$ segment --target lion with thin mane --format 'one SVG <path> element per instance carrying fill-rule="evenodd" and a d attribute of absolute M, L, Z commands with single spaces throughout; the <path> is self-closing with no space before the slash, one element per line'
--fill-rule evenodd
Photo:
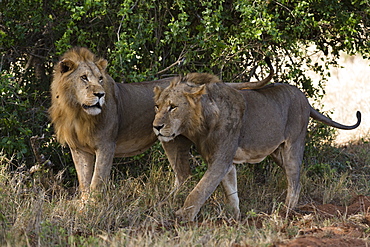
<path fill-rule="evenodd" d="M 152 128 L 155 113 L 154 111 L 153 90 L 155 86 L 162 88 L 167 87 L 173 78 L 137 83 L 116 83 L 108 74 L 106 70 L 108 64 L 105 59 L 97 57 L 87 48 L 76 47 L 66 52 L 58 63 L 56 64 L 51 88 L 52 103 L 49 112 L 51 120 L 55 130 L 57 140 L 63 144 L 67 144 L 70 148 L 78 177 L 80 190 L 84 199 L 89 196 L 89 192 L 97 190 L 109 176 L 114 156 L 123 157 L 132 156 L 143 152 L 151 146 L 157 139 Z M 179 136 L 172 142 L 164 145 L 171 163 L 175 171 L 179 171 L 174 185 L 180 185 L 190 173 L 189 164 L 189 150 L 192 143 L 186 138 Z M 230 84 L 230 87 L 239 88 L 257 88 L 266 84 L 274 74 L 272 69 L 269 76 L 263 80 L 256 82 L 250 82 L 238 84 Z"/>
<path fill-rule="evenodd" d="M 294 208 L 298 202 L 300 190 L 300 167 L 302 163 L 307 126 L 310 117 L 336 128 L 351 130 L 358 127 L 361 121 L 361 114 L 357 111 L 357 123 L 352 126 L 342 125 L 326 117 L 312 108 L 305 96 L 298 88 L 287 84 L 274 83 L 259 89 L 251 90 L 236 90 L 223 83 L 215 76 L 193 73 L 182 78 L 175 78 L 167 88 L 163 89 L 158 87 L 154 88 L 155 95 L 156 113 L 153 123 L 153 129 L 162 144 L 167 145 L 179 136 L 184 136 L 193 143 L 208 165 L 208 169 L 196 186 L 187 197 L 183 206 L 176 213 L 182 220 L 193 221 L 201 207 L 221 182 L 224 188 L 226 196 L 231 207 L 235 218 L 239 218 L 239 199 L 237 193 L 237 182 L 235 164 L 260 162 L 268 155 L 272 156 L 275 162 L 285 170 L 288 184 L 287 193 L 285 202 L 288 210 Z"/>

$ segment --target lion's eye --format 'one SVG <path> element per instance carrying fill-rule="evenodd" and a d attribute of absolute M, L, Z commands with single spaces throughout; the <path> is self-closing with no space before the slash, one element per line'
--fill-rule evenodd
<path fill-rule="evenodd" d="M 168 111 L 172 111 L 176 109 L 178 107 L 174 105 L 170 105 L 168 109 L 170 110 Z"/>
<path fill-rule="evenodd" d="M 100 76 L 99 79 L 99 83 L 102 84 L 103 82 L 103 76 Z"/>
<path fill-rule="evenodd" d="M 82 80 L 87 81 L 88 81 L 88 79 L 86 75 L 82 75 L 81 78 Z"/>
<path fill-rule="evenodd" d="M 155 111 L 158 112 L 159 110 L 159 106 L 157 105 L 155 105 Z"/>

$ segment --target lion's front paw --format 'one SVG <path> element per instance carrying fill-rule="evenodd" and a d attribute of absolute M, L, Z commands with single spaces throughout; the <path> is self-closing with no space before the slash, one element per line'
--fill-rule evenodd
<path fill-rule="evenodd" d="M 184 207 L 175 212 L 176 217 L 181 221 L 183 222 L 187 222 L 194 221 L 194 219 L 196 215 L 197 212 L 194 212 L 194 206 L 189 206 L 191 207 Z"/>
<path fill-rule="evenodd" d="M 91 197 L 89 192 L 81 192 L 81 196 L 80 197 L 81 203 L 85 203 L 84 204 L 88 203 L 89 200 L 91 200 Z"/>
<path fill-rule="evenodd" d="M 77 201 L 78 208 L 78 212 L 81 213 L 85 211 L 86 210 L 86 206 L 90 205 L 94 205 L 95 202 L 96 204 L 96 198 L 93 197 L 91 193 L 87 192 L 82 192 L 80 197 Z"/>

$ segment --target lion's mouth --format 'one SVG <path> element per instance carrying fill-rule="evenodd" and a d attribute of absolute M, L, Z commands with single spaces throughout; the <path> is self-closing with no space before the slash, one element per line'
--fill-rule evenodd
<path fill-rule="evenodd" d="M 157 135 L 157 136 L 160 141 L 164 142 L 168 142 L 174 140 L 176 136 L 176 134 L 174 134 L 166 136 L 160 133 Z"/>
<path fill-rule="evenodd" d="M 85 112 L 90 115 L 94 116 L 100 114 L 102 110 L 102 104 L 98 102 L 99 103 L 93 104 L 95 105 L 90 105 L 82 104 L 82 107 Z"/>
<path fill-rule="evenodd" d="M 173 138 L 177 135 L 174 133 L 172 135 L 166 136 L 160 133 L 159 132 L 158 136 L 166 138 Z"/>
<path fill-rule="evenodd" d="M 82 107 L 87 110 L 87 109 L 96 108 L 101 109 L 102 108 L 99 102 L 94 105 L 89 105 L 83 104 Z"/>

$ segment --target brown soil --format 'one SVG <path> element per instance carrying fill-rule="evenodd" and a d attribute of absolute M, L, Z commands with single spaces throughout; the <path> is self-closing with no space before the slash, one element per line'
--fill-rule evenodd
<path fill-rule="evenodd" d="M 300 213 L 299 213 L 303 220 L 297 222 L 297 226 L 300 227 L 299 236 L 291 240 L 280 243 L 277 243 L 273 246 L 280 247 L 304 247 L 308 246 L 313 247 L 325 246 L 346 247 L 370 246 L 370 241 L 364 237 L 365 233 L 369 228 L 370 222 L 370 197 L 364 196 L 357 196 L 353 200 L 351 205 L 346 207 L 329 204 L 320 205 L 308 204 L 299 207 Z M 314 217 L 326 219 L 337 217 L 341 217 L 346 219 L 350 219 L 350 223 L 339 223 L 326 227 L 310 227 Z"/>
<path fill-rule="evenodd" d="M 285 244 L 277 244 L 274 246 L 279 247 L 323 247 L 321 246 L 330 247 L 357 247 L 368 246 L 368 244 L 365 240 L 339 236 L 328 237 L 308 236 L 304 236 L 295 239 Z"/>

